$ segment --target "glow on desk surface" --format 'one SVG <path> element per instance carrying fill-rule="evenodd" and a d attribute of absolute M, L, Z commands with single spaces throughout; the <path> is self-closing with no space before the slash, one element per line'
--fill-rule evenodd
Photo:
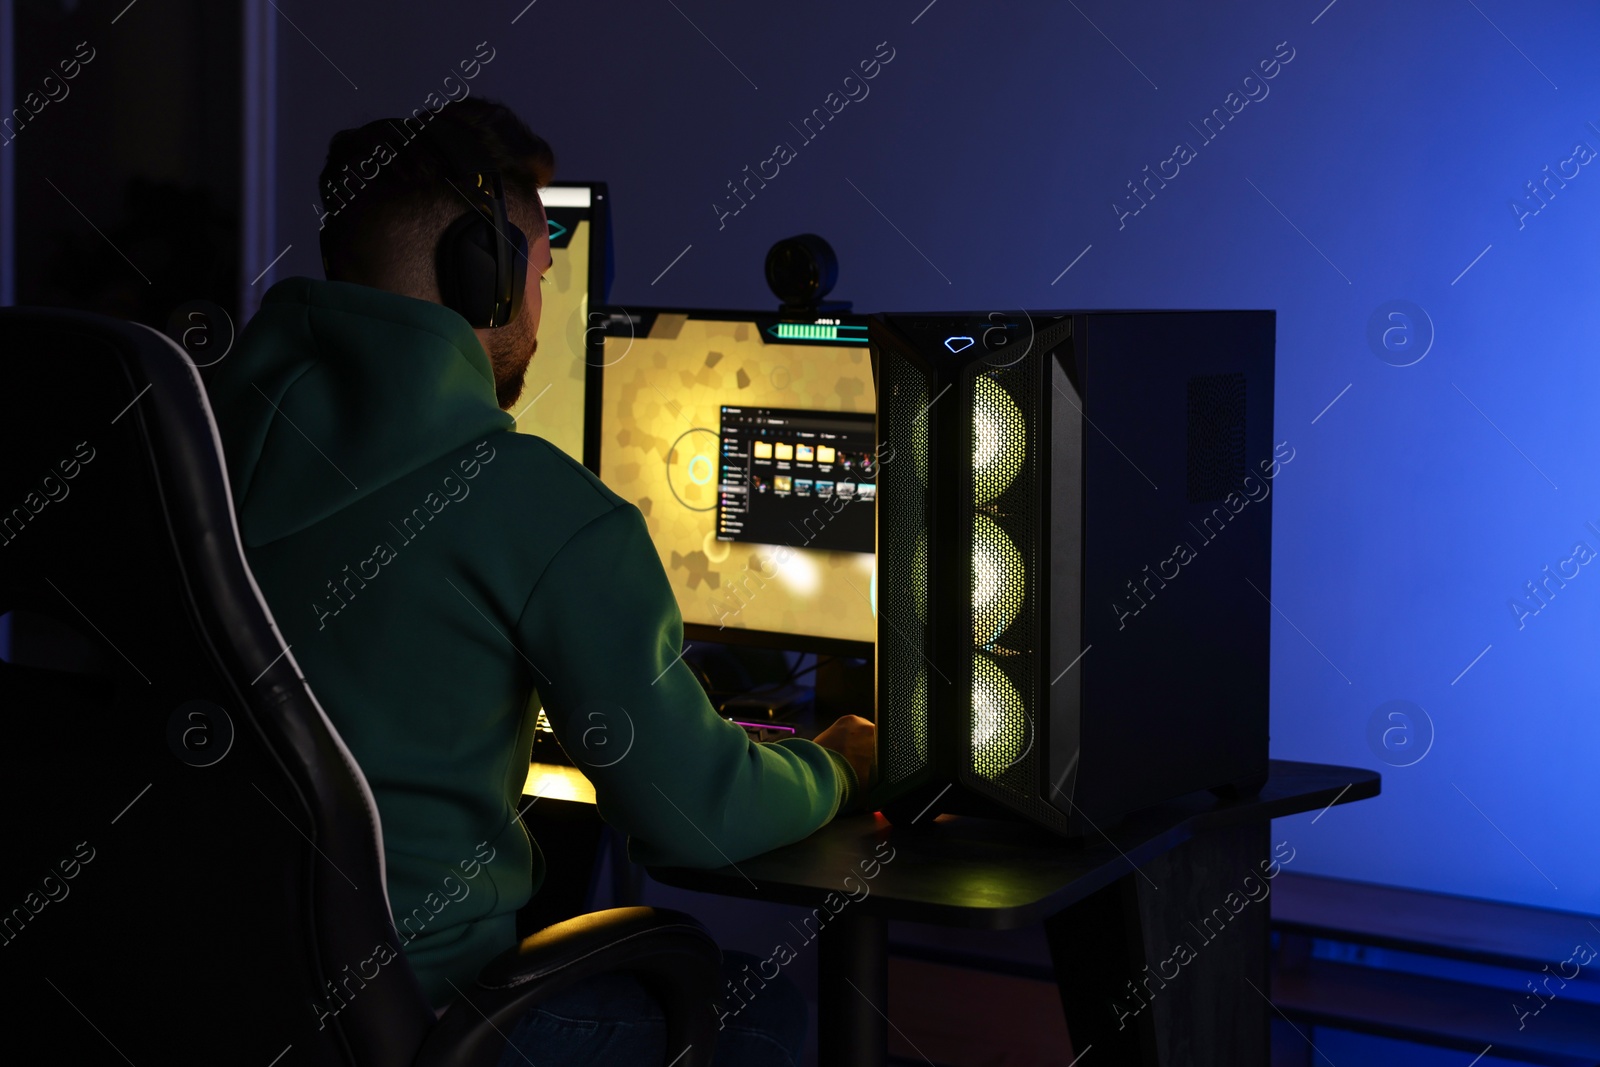
<path fill-rule="evenodd" d="M 565 765 L 538 763 L 531 763 L 523 791 L 523 795 L 595 804 L 595 791 L 593 785 L 578 768 Z"/>

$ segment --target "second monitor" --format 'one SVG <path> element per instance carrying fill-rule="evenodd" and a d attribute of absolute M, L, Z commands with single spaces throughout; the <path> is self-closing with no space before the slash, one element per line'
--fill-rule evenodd
<path fill-rule="evenodd" d="M 537 334 L 538 351 L 525 372 L 522 393 L 511 408 L 517 431 L 542 437 L 593 470 L 597 461 L 593 425 L 595 421 L 589 395 L 593 388 L 600 335 L 590 308 L 603 302 L 608 269 L 607 259 L 609 206 L 604 182 L 554 182 L 541 190 L 540 197 L 546 212 L 553 266 L 541 284 L 542 314 Z"/>
<path fill-rule="evenodd" d="M 842 315 L 795 323 L 760 313 L 656 308 L 611 310 L 603 360 L 600 476 L 613 490 L 641 508 L 692 638 L 717 641 L 746 640 L 778 647 L 864 654 L 875 636 L 875 516 L 877 457 L 874 426 L 875 398 L 864 320 Z"/>

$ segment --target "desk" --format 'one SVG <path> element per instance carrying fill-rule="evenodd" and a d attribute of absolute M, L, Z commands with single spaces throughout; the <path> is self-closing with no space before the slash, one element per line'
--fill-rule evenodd
<path fill-rule="evenodd" d="M 1075 845 L 1025 823 L 941 816 L 922 827 L 893 827 L 879 815 L 841 817 L 800 842 L 716 870 L 651 868 L 652 878 L 682 888 L 814 908 L 819 956 L 819 1062 L 834 1067 L 883 1067 L 887 1044 L 887 923 L 891 919 L 998 931 L 1043 923 L 1076 1056 L 1095 1048 L 1094 1064 L 1266 1066 L 1270 1050 L 1269 906 L 1245 880 L 1271 888 L 1260 874 L 1272 856 L 1268 820 L 1378 795 L 1380 776 L 1368 770 L 1274 760 L 1267 786 L 1254 798 L 1223 802 L 1202 791 L 1130 816 L 1100 837 Z M 863 863 L 881 860 L 861 897 Z M 1187 958 L 1175 959 L 1179 944 L 1190 946 Z"/>

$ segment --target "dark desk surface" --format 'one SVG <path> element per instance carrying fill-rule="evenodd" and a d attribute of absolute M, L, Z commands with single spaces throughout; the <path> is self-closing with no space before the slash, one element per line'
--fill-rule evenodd
<path fill-rule="evenodd" d="M 802 841 L 718 869 L 650 868 L 650 875 L 665 885 L 815 908 L 832 892 L 844 899 L 870 892 L 849 905 L 852 910 L 900 920 L 985 929 L 1013 929 L 1042 921 L 1205 830 L 1280 817 L 1376 796 L 1381 782 L 1378 773 L 1357 768 L 1274 760 L 1269 781 L 1256 798 L 1222 802 L 1207 792 L 1193 793 L 1131 816 L 1078 844 L 1022 822 L 943 816 L 924 828 L 893 828 L 881 815 L 867 814 L 839 818 Z M 882 841 L 890 844 L 883 850 L 875 877 L 865 882 L 861 862 L 872 860 Z"/>

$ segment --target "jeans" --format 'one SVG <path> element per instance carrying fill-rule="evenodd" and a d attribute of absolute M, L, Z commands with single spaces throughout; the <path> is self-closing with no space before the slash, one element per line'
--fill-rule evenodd
<path fill-rule="evenodd" d="M 659 1005 L 631 975 L 615 973 L 593 978 L 523 1014 L 508 1035 L 509 1043 L 499 1062 L 499 1067 L 639 1067 L 666 1066 L 665 1023 Z M 807 1026 L 807 1005 L 799 990 L 782 973 L 759 989 L 740 1009 L 738 999 L 719 1006 L 723 1027 L 718 1033 L 713 1067 L 793 1067 L 798 1064 Z M 755 973 L 761 961 L 753 955 L 725 951 L 718 994 L 724 994 L 726 983 L 747 977 L 745 966 Z"/>

